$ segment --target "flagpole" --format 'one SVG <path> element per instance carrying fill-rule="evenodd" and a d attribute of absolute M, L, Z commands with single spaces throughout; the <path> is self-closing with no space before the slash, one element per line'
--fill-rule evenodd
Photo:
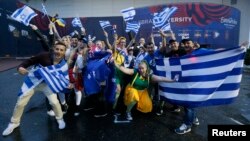
<path fill-rule="evenodd" d="M 46 9 L 44 3 L 42 3 L 42 8 L 46 11 L 43 11 L 47 18 L 48 18 L 49 22 L 51 22 L 50 18 L 49 17 Z"/>

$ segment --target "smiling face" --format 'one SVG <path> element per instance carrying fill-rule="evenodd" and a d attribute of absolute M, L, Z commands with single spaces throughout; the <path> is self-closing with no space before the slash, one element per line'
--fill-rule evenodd
<path fill-rule="evenodd" d="M 66 50 L 66 46 L 60 43 L 56 44 L 55 43 L 54 50 L 54 59 L 56 60 L 60 60 L 64 58 Z"/>
<path fill-rule="evenodd" d="M 175 41 L 170 44 L 171 48 L 171 50 L 176 51 L 179 49 L 179 43 L 176 41 Z"/>
<path fill-rule="evenodd" d="M 153 55 L 155 50 L 154 49 L 154 44 L 147 44 L 147 48 L 148 54 Z"/>
<path fill-rule="evenodd" d="M 74 48 L 78 46 L 78 38 L 72 37 L 71 42 L 72 47 L 74 47 Z"/>
<path fill-rule="evenodd" d="M 138 67 L 140 75 L 144 77 L 146 76 L 148 69 L 147 71 L 147 66 L 145 62 L 141 62 Z"/>
<path fill-rule="evenodd" d="M 191 53 L 193 51 L 194 47 L 194 43 L 190 40 L 186 41 L 184 44 L 184 48 L 187 53 Z"/>

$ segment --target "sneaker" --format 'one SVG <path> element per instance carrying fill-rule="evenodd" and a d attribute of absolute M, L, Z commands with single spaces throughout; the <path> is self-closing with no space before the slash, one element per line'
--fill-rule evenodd
<path fill-rule="evenodd" d="M 127 120 L 131 120 L 129 121 L 133 120 L 133 118 L 131 114 L 131 112 L 126 112 L 126 116 Z"/>
<path fill-rule="evenodd" d="M 75 112 L 74 115 L 75 116 L 79 116 L 81 114 L 79 112 Z"/>
<path fill-rule="evenodd" d="M 94 117 L 99 118 L 99 117 L 103 117 L 107 116 L 107 113 L 103 113 L 99 114 L 95 114 Z"/>
<path fill-rule="evenodd" d="M 49 110 L 51 111 L 47 111 L 47 114 L 50 116 L 55 116 L 55 114 L 53 110 Z"/>
<path fill-rule="evenodd" d="M 80 114 L 80 106 L 76 106 L 75 109 L 74 116 L 79 116 Z"/>
<path fill-rule="evenodd" d="M 200 124 L 198 118 L 196 117 L 193 122 L 193 125 L 198 126 Z"/>
<path fill-rule="evenodd" d="M 180 107 L 176 106 L 178 107 L 175 106 L 171 108 L 170 111 L 172 112 L 179 113 L 181 111 Z"/>
<path fill-rule="evenodd" d="M 163 114 L 163 110 L 161 109 L 160 109 L 156 111 L 156 115 L 160 116 L 161 115 Z"/>
<path fill-rule="evenodd" d="M 12 133 L 14 129 L 18 127 L 20 124 L 21 123 L 9 123 L 7 128 L 3 131 L 2 135 L 5 136 L 6 136 Z"/>
<path fill-rule="evenodd" d="M 121 113 L 115 112 L 113 112 L 114 117 L 115 116 L 117 116 L 121 115 Z"/>
<path fill-rule="evenodd" d="M 65 104 L 62 104 L 61 108 L 62 106 L 62 111 L 65 115 L 66 112 L 67 114 L 68 106 L 65 102 Z"/>
<path fill-rule="evenodd" d="M 183 134 L 187 133 L 191 131 L 191 127 L 186 125 L 186 124 L 183 123 L 179 128 L 175 129 L 175 133 L 179 134 Z"/>
<path fill-rule="evenodd" d="M 117 123 L 128 123 L 131 121 L 129 120 L 124 116 L 122 115 L 114 115 L 114 121 L 112 122 Z"/>
<path fill-rule="evenodd" d="M 86 107 L 85 106 L 84 111 L 89 111 L 95 108 L 93 107 Z"/>
<path fill-rule="evenodd" d="M 59 129 L 64 129 L 66 125 L 63 119 L 59 119 L 57 120 L 58 126 Z"/>

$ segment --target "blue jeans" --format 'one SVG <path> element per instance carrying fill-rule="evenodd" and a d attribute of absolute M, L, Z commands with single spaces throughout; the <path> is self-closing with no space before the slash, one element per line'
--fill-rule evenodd
<path fill-rule="evenodd" d="M 194 108 L 184 108 L 185 112 L 184 122 L 186 125 L 191 127 L 193 122 L 196 117 L 196 112 Z"/>

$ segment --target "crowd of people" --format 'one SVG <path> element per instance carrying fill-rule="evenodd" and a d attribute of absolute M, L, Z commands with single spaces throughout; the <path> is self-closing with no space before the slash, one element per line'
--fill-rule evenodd
<path fill-rule="evenodd" d="M 114 32 L 113 37 L 113 43 L 109 43 L 109 36 L 106 31 L 103 32 L 105 39 L 101 40 L 87 35 L 85 28 L 80 28 L 81 32 L 76 32 L 72 35 L 68 35 L 60 37 L 53 22 L 49 23 L 49 37 L 47 40 L 35 25 L 30 24 L 30 26 L 41 40 L 41 45 L 45 51 L 23 62 L 17 67 L 17 71 L 23 75 L 32 73 L 28 68 L 32 66 L 38 66 L 45 67 L 54 66 L 65 61 L 68 67 L 67 70 L 69 81 L 67 87 L 67 91 L 63 91 L 56 93 L 51 90 L 48 83 L 44 81 L 26 91 L 18 96 L 17 102 L 12 116 L 7 128 L 3 131 L 2 135 L 6 136 L 12 133 L 14 129 L 18 127 L 25 107 L 30 99 L 36 91 L 42 91 L 46 96 L 47 110 L 48 116 L 55 116 L 59 129 L 64 129 L 66 126 L 63 116 L 69 108 L 73 107 L 74 111 L 74 116 L 78 116 L 82 113 L 80 107 L 82 99 L 84 99 L 83 111 L 95 110 L 94 118 L 106 117 L 109 113 L 115 116 L 125 116 L 125 119 L 130 121 L 134 119 L 132 110 L 135 106 L 138 111 L 145 113 L 155 111 L 157 116 L 163 113 L 165 102 L 161 100 L 158 91 L 158 82 L 175 83 L 178 81 L 178 75 L 173 79 L 156 75 L 156 68 L 155 59 L 169 57 L 180 57 L 189 54 L 196 54 L 211 51 L 211 50 L 200 48 L 199 44 L 195 43 L 190 39 L 184 39 L 179 42 L 175 39 L 175 34 L 171 31 L 167 34 L 160 30 L 159 32 L 162 38 L 161 46 L 157 47 L 152 34 L 147 41 L 141 37 L 138 44 L 133 37 L 127 46 L 127 39 Z M 88 66 L 94 58 L 99 55 L 104 56 L 110 56 L 104 61 L 114 73 L 112 77 L 116 86 L 112 100 L 107 100 L 107 96 L 104 92 L 109 83 L 107 80 L 102 80 L 97 83 L 101 88 L 92 92 L 85 90 L 92 84 L 84 82 L 86 78 L 91 77 L 85 72 L 89 69 Z M 183 124 L 174 130 L 178 134 L 184 134 L 191 131 L 192 126 L 200 125 L 196 113 L 194 109 L 177 105 L 172 105 L 170 110 L 174 112 L 179 112 L 184 108 L 185 115 Z M 74 104 L 68 104 L 68 98 L 74 96 Z M 119 108 L 119 104 L 125 105 L 125 109 Z M 170 38 L 169 42 L 167 44 L 167 38 Z"/>

